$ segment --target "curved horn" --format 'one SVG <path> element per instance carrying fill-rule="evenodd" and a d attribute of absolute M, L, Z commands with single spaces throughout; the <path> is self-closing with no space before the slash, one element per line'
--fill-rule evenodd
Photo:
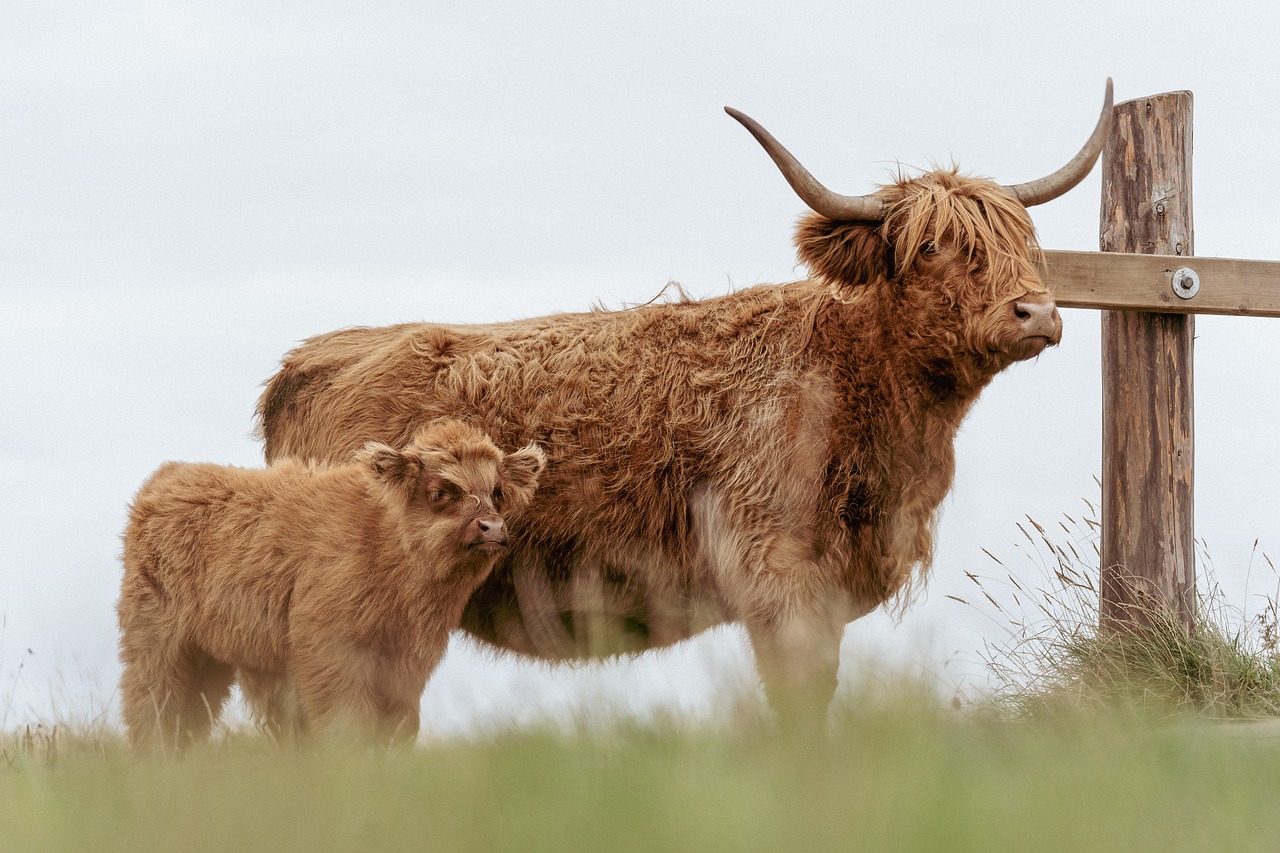
<path fill-rule="evenodd" d="M 832 192 L 815 179 L 803 165 L 767 131 L 754 120 L 737 110 L 726 106 L 725 111 L 744 126 L 764 148 L 798 196 L 814 211 L 830 219 L 838 221 L 882 221 L 886 213 L 886 205 L 879 199 L 873 196 L 847 196 Z"/>
<path fill-rule="evenodd" d="M 1061 196 L 1080 182 L 1092 169 L 1103 149 L 1111 124 L 1113 113 L 1113 81 L 1108 77 L 1106 84 L 1105 98 L 1102 112 L 1093 132 L 1079 153 L 1067 164 L 1056 172 L 1034 181 L 1011 186 L 1004 186 L 1003 189 L 1027 207 L 1040 204 Z"/>

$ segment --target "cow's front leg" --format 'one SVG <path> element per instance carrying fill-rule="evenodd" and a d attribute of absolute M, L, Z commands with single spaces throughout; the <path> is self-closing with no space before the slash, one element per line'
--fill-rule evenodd
<path fill-rule="evenodd" d="M 784 729 L 795 732 L 825 733 L 827 710 L 836 690 L 840 644 L 845 624 L 819 608 L 813 610 L 793 611 L 773 617 L 749 619 L 746 626 L 755 656 L 757 670 L 762 680 L 768 700 Z"/>
<path fill-rule="evenodd" d="M 844 625 L 857 615 L 838 586 L 839 572 L 836 564 L 821 565 L 813 559 L 817 550 L 811 537 L 791 532 L 760 536 L 762 510 L 754 514 L 714 487 L 696 490 L 689 500 L 695 540 L 732 614 L 746 626 L 769 702 L 785 726 L 819 732 L 825 731 L 826 710 L 835 692 L 840 646 Z M 802 520 L 782 518 L 767 526 L 782 531 L 804 531 Z"/>

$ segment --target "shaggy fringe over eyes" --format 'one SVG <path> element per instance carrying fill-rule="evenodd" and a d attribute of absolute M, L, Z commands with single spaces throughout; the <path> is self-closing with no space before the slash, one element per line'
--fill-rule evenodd
<path fill-rule="evenodd" d="M 953 167 L 949 170 L 937 170 L 912 179 L 902 178 L 882 190 L 891 201 L 883 233 L 893 235 L 893 252 L 897 268 L 905 269 L 917 259 L 921 245 L 926 241 L 950 239 L 967 250 L 971 260 L 985 266 L 989 281 L 1023 283 L 1035 279 L 1035 267 L 1043 262 L 1043 253 L 1038 243 L 1034 227 L 1024 206 L 990 181 L 960 175 Z M 1026 253 L 1009 248 L 1027 246 Z"/>
<path fill-rule="evenodd" d="M 1023 285 L 1037 279 L 1036 268 L 1044 260 L 1032 223 L 1023 205 L 986 179 L 961 176 L 955 167 L 948 170 L 937 170 L 912 178 L 901 176 L 892 184 L 882 186 L 877 194 L 886 200 L 889 210 L 884 223 L 858 223 L 834 221 L 813 212 L 800 219 L 794 236 L 798 255 L 813 276 L 836 286 L 847 297 L 858 287 L 912 268 L 925 241 L 949 240 L 968 253 L 971 264 L 983 271 L 988 281 Z"/>

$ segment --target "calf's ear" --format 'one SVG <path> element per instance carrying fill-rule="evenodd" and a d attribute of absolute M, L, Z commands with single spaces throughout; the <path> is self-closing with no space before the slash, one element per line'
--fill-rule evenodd
<path fill-rule="evenodd" d="M 513 509 L 521 508 L 531 500 L 536 489 L 539 477 L 546 467 L 546 457 L 541 448 L 535 444 L 529 444 L 519 450 L 504 456 L 500 470 L 509 504 Z"/>
<path fill-rule="evenodd" d="M 378 478 L 387 482 L 401 482 L 418 474 L 419 463 L 416 459 L 406 456 L 403 452 L 381 442 L 369 441 L 355 455 L 356 461 L 369 466 Z"/>
<path fill-rule="evenodd" d="M 893 271 L 892 252 L 881 232 L 880 223 L 860 223 L 838 222 L 811 212 L 800 219 L 795 236 L 798 257 L 809 269 L 812 275 L 834 285 L 845 294 L 850 294 L 859 286 L 876 280 L 891 278 Z"/>

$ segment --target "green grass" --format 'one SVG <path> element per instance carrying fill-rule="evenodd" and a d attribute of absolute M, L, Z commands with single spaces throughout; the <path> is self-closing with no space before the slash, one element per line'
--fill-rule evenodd
<path fill-rule="evenodd" d="M 282 752 L 250 734 L 227 736 L 179 761 L 135 759 L 110 732 L 52 735 L 42 730 L 7 744 L 0 767 L 0 849 L 17 851 L 212 850 L 668 851 L 821 850 L 987 851 L 996 850 L 1274 850 L 1280 830 L 1280 740 L 1251 740 L 1226 727 L 1139 728 L 1126 718 L 1101 715 L 1050 726 L 979 718 L 939 709 L 917 697 L 873 704 L 851 701 L 836 711 L 830 737 L 797 741 L 758 721 L 708 728 L 621 723 L 585 734 L 525 731 L 434 744 L 393 755 Z"/>

